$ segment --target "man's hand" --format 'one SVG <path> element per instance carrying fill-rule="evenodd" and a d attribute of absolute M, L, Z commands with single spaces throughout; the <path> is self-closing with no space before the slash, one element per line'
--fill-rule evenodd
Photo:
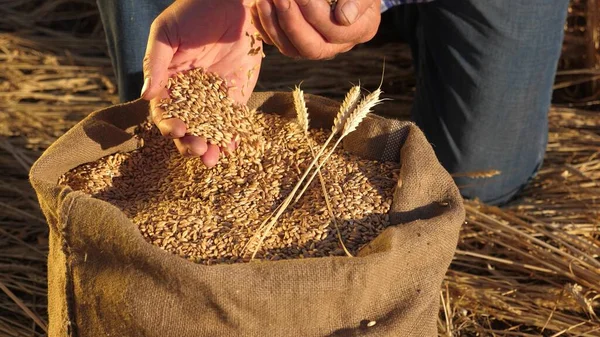
<path fill-rule="evenodd" d="M 172 137 L 181 154 L 192 156 L 201 156 L 205 165 L 212 167 L 217 163 L 221 150 L 217 145 L 207 144 L 205 139 L 186 134 L 186 125 L 181 120 L 173 118 L 162 119 L 163 111 L 158 106 L 159 99 L 169 97 L 166 88 L 168 77 L 178 72 L 200 67 L 210 72 L 216 73 L 225 79 L 230 86 L 229 95 L 239 103 L 246 103 L 256 84 L 262 58 L 262 42 L 254 39 L 253 46 L 254 52 L 250 53 L 252 35 L 257 32 L 252 23 L 250 11 L 251 1 L 197 0 L 178 0 L 162 12 L 152 24 L 144 62 L 144 84 L 141 95 L 145 100 L 150 100 L 152 119 L 164 136 Z M 233 150 L 236 146 L 232 141 L 229 150 Z"/>
<path fill-rule="evenodd" d="M 312 59 L 326 59 L 334 57 L 336 54 L 348 51 L 358 44 L 366 42 L 373 38 L 377 31 L 381 19 L 380 8 L 380 0 L 339 0 L 333 13 L 329 4 L 326 0 L 257 0 L 252 9 L 252 13 L 255 24 L 267 43 L 274 44 L 285 56 Z"/>

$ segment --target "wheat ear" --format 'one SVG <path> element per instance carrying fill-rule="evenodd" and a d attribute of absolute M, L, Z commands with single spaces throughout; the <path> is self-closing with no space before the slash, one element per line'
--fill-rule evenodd
<path fill-rule="evenodd" d="M 360 97 L 360 86 L 353 86 L 346 95 L 334 120 L 334 123 L 332 127 L 332 131 L 329 137 L 324 143 L 316 157 L 320 157 L 329 143 L 330 143 L 334 136 L 341 131 L 345 122 L 349 115 L 355 108 L 359 101 Z"/>
<path fill-rule="evenodd" d="M 349 133 L 355 130 L 358 125 L 370 111 L 373 107 L 381 102 L 380 96 L 384 78 L 385 70 L 385 58 L 384 61 L 380 83 L 378 88 L 361 101 L 359 103 L 360 86 L 353 87 L 346 96 L 338 114 L 334 121 L 332 133 L 324 145 L 323 148 L 327 146 L 329 142 L 337 131 L 342 131 L 342 135 L 337 141 L 330 152 L 326 157 L 324 161 L 317 166 L 318 170 L 327 161 L 341 140 Z M 310 184 L 314 179 L 315 174 L 313 173 L 308 182 L 301 191 L 294 201 L 297 202 L 304 193 Z M 354 119 L 351 121 L 354 125 L 348 128 L 346 123 L 350 118 Z M 350 117 L 353 113 L 355 117 Z"/>
<path fill-rule="evenodd" d="M 332 134 L 334 134 L 341 130 L 351 112 L 355 109 L 360 99 L 360 86 L 353 86 L 349 91 L 345 97 L 335 118 L 332 128 Z"/>
<path fill-rule="evenodd" d="M 332 140 L 335 133 L 341 131 L 343 125 L 339 121 L 341 121 L 342 117 L 338 118 L 338 128 L 330 136 L 326 141 L 317 154 L 312 157 L 314 157 L 300 179 L 278 209 L 270 222 L 266 225 L 266 229 L 261 236 L 258 244 L 252 256 L 253 260 L 266 236 L 272 228 L 277 220 L 289 205 L 298 189 L 313 167 L 318 161 L 318 159 L 324 152 L 328 143 Z M 340 108 L 337 116 L 350 114 L 351 110 L 343 110 L 345 109 L 349 109 L 353 104 L 356 99 L 349 93 Z M 357 93 L 361 93 L 359 89 Z"/>
<path fill-rule="evenodd" d="M 350 133 L 354 131 L 371 110 L 373 107 L 382 102 L 380 98 L 382 91 L 378 88 L 370 94 L 365 97 L 356 107 L 354 111 L 348 117 L 344 126 L 343 127 L 341 136 L 337 140 L 330 151 L 318 165 L 306 184 L 299 194 L 295 197 L 296 203 L 302 196 L 315 177 L 316 173 L 329 158 L 333 153 L 341 141 L 345 137 Z"/>
<path fill-rule="evenodd" d="M 318 158 L 324 153 L 326 147 L 324 145 L 315 156 L 301 177 L 287 197 L 277 209 L 274 215 L 272 215 L 271 221 L 265 226 L 260 226 L 265 228 L 253 253 L 251 259 L 254 259 L 266 237 L 266 236 L 271 230 L 279 218 L 289 205 L 291 203 L 292 199 L 302 183 L 314 165 L 318 162 Z"/>
<path fill-rule="evenodd" d="M 360 86 L 353 86 L 346 95 L 334 120 L 331 131 L 330 135 L 321 148 L 321 150 L 325 149 L 330 142 L 336 134 L 342 131 L 344 125 L 350 114 L 356 107 L 360 100 L 360 94 L 361 90 Z M 300 194 L 303 194 L 308 186 L 307 184 L 302 190 Z M 294 199 L 294 203 L 298 202 L 299 198 Z M 312 176 L 311 183 L 314 178 Z"/>
<path fill-rule="evenodd" d="M 295 109 L 297 114 L 297 120 L 304 134 L 304 137 L 310 150 L 312 156 L 315 157 L 314 149 L 311 143 L 308 131 L 309 127 L 309 118 L 307 109 L 304 98 L 304 93 L 298 85 L 293 92 Z M 350 257 L 352 257 L 352 255 L 344 244 L 339 227 L 332 208 L 326 187 L 325 181 L 319 168 L 318 173 L 321 186 L 325 201 L 331 220 L 333 223 L 336 230 L 338 239 L 345 253 Z M 351 97 L 351 101 L 348 102 L 344 101 L 345 104 L 349 106 L 345 108 L 342 104 L 341 111 L 346 111 L 350 109 L 349 104 L 356 104 L 352 101 L 357 101 L 355 98 Z M 355 91 L 359 94 L 361 89 L 357 86 Z M 334 128 L 336 123 L 340 122 L 334 122 Z M 338 114 L 337 118 L 342 114 Z"/>
<path fill-rule="evenodd" d="M 374 92 L 370 94 L 360 103 L 356 106 L 355 111 L 350 114 L 342 130 L 342 135 L 335 144 L 332 150 L 328 155 L 326 159 L 317 166 L 317 171 L 331 155 L 343 137 L 356 129 L 356 128 L 369 112 L 372 107 L 381 102 L 379 98 L 383 82 L 385 67 L 385 61 L 384 64 L 381 81 L 379 87 Z M 297 183 L 281 205 L 261 236 L 259 243 L 252 256 L 253 260 L 266 236 L 273 227 L 280 216 L 288 207 L 302 183 L 306 178 L 313 166 L 318 163 L 318 160 L 325 150 L 335 133 L 339 132 L 340 123 L 338 121 L 338 127 L 330 136 L 313 159 Z M 349 114 L 352 110 L 346 111 L 345 112 L 341 108 L 339 113 Z"/>
<path fill-rule="evenodd" d="M 366 97 L 362 102 L 358 104 L 355 110 L 348 118 L 343 128 L 341 137 L 336 142 L 332 149 L 325 158 L 323 162 L 319 163 L 315 171 L 317 172 L 335 150 L 343 138 L 356 129 L 356 128 L 369 112 L 372 107 L 381 102 L 379 98 L 381 92 L 379 88 Z M 321 150 L 313 160 L 293 189 L 281 205 L 282 206 L 268 224 L 260 239 L 259 243 L 252 256 L 254 258 L 266 236 L 271 230 L 280 216 L 287 208 L 291 202 L 303 181 L 304 181 L 312 168 L 318 161 L 318 160 L 325 148 L 324 145 Z M 315 173 L 312 177 L 314 179 Z"/>
<path fill-rule="evenodd" d="M 308 134 L 309 122 L 309 118 L 307 109 L 304 97 L 304 93 L 299 86 L 296 86 L 293 92 L 294 105 L 297 116 L 297 121 L 306 136 Z"/>

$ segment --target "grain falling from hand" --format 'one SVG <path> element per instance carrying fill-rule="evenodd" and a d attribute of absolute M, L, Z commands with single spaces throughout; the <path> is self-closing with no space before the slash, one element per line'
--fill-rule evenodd
<path fill-rule="evenodd" d="M 205 167 L 200 158 L 187 158 L 179 155 L 172 141 L 161 136 L 156 127 L 150 122 L 141 127 L 136 136 L 144 140 L 144 146 L 132 152 L 114 154 L 76 168 L 62 177 L 60 182 L 112 204 L 122 210 L 138 228 L 146 241 L 169 252 L 198 263 L 207 264 L 223 264 L 249 262 L 244 252 L 255 250 L 257 240 L 253 238 L 263 223 L 275 214 L 312 159 L 310 149 L 296 122 L 276 115 L 258 113 L 253 125 L 253 134 L 231 155 L 223 158 L 212 170 Z M 392 203 L 393 189 L 399 176 L 399 164 L 391 162 L 380 162 L 363 159 L 338 148 L 323 167 L 322 173 L 342 238 L 349 252 L 355 254 L 389 225 L 388 212 Z M 315 186 L 308 189 L 300 202 L 289 208 L 266 237 L 257 255 L 262 260 L 274 260 L 347 255 L 340 247 L 321 187 Z M 321 145 L 329 135 L 329 130 L 311 129 L 309 133 L 310 142 Z"/>
<path fill-rule="evenodd" d="M 228 95 L 228 88 L 223 79 L 216 74 L 207 72 L 200 68 L 198 68 L 185 72 L 179 73 L 168 80 L 169 98 L 161 100 L 158 106 L 164 110 L 163 119 L 177 118 L 183 121 L 187 127 L 186 134 L 203 137 L 210 143 L 226 148 L 234 138 L 238 137 L 244 139 L 252 135 L 252 125 L 255 114 L 248 109 L 245 105 L 234 102 Z"/>

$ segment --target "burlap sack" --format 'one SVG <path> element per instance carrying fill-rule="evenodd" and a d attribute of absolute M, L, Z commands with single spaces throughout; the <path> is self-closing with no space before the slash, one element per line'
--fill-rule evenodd
<path fill-rule="evenodd" d="M 49 336 L 178 336 L 419 336 L 436 336 L 440 286 L 456 247 L 459 229 L 464 219 L 464 211 L 458 189 L 449 175 L 438 162 L 431 147 L 419 129 L 413 124 L 369 116 L 344 144 L 347 149 L 365 157 L 401 161 L 402 167 L 390 215 L 394 225 L 387 229 L 354 258 L 336 257 L 227 265 L 198 265 L 162 250 L 146 242 L 134 224 L 115 206 L 64 186 L 57 186 L 58 176 L 79 165 L 118 151 L 133 151 L 139 143 L 131 134 L 135 126 L 147 117 L 148 105 L 139 100 L 94 112 L 59 139 L 42 155 L 32 168 L 30 177 L 50 227 L 50 246 L 48 266 Z M 267 112 L 293 114 L 291 95 L 287 93 L 254 93 L 249 105 Z M 307 94 L 307 103 L 314 127 L 330 125 L 339 103 Z"/>

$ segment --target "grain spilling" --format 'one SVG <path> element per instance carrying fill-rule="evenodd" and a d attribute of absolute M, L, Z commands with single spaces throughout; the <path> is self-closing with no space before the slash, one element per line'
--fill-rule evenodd
<path fill-rule="evenodd" d="M 210 143 L 225 147 L 234 139 L 244 138 L 250 134 L 254 115 L 245 105 L 234 102 L 227 94 L 228 89 L 224 80 L 215 73 L 206 72 L 201 67 L 169 77 L 167 88 L 169 93 L 169 97 L 161 100 L 159 107 L 164 108 L 163 118 L 179 118 L 187 125 L 187 134 L 203 137 Z"/>
<path fill-rule="evenodd" d="M 79 167 L 69 172 L 61 182 L 117 206 L 136 224 L 147 241 L 168 251 L 197 262 L 207 264 L 241 262 L 249 259 L 242 256 L 242 249 L 256 232 L 262 222 L 285 198 L 311 160 L 310 150 L 298 125 L 277 115 L 257 114 L 253 140 L 240 143 L 240 148 L 211 169 L 207 169 L 198 158 L 186 158 L 179 155 L 171 141 L 161 136 L 156 128 L 147 123 L 138 133 L 144 140 L 144 147 L 130 153 L 118 153 Z M 345 245 L 354 254 L 359 248 L 373 239 L 389 224 L 388 212 L 399 169 L 396 163 L 365 160 L 338 149 L 321 169 Z M 265 240 L 257 257 L 270 260 L 337 255 L 344 255 L 327 211 L 319 180 L 315 180 L 297 203 L 289 207 Z M 314 145 L 322 143 L 327 137 L 325 130 L 310 130 L 310 140 Z"/>
<path fill-rule="evenodd" d="M 355 156 L 338 146 L 343 138 L 354 130 L 370 109 L 380 102 L 378 88 L 360 101 L 360 87 L 353 87 L 342 104 L 331 130 L 308 129 L 309 117 L 302 92 L 298 86 L 294 92 L 297 120 L 273 114 L 257 113 L 234 103 L 227 95 L 223 81 L 215 75 L 197 69 L 176 76 L 169 81 L 170 98 L 162 103 L 168 117 L 181 118 L 191 131 L 221 145 L 237 136 L 242 141 L 235 152 L 224 155 L 214 168 L 206 168 L 200 158 L 188 158 L 180 155 L 170 139 L 164 138 L 150 120 L 137 127 L 136 135 L 144 145 L 132 152 L 113 154 L 71 170 L 61 178 L 61 182 L 112 204 L 122 210 L 139 229 L 147 241 L 170 252 L 199 263 L 209 264 L 243 262 L 255 258 L 271 260 L 314 257 L 352 255 L 372 240 L 390 224 L 388 214 L 399 173 L 398 163 L 368 160 Z M 318 171 L 319 179 L 312 181 Z"/>

